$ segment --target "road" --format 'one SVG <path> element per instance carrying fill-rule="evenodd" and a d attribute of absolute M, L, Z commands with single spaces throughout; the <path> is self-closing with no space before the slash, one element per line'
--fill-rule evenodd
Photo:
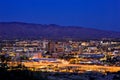
<path fill-rule="evenodd" d="M 103 71 L 115 72 L 120 71 L 120 67 L 112 66 L 107 66 L 93 65 L 88 65 L 74 64 L 66 64 L 60 63 L 56 63 L 44 62 L 46 63 L 38 62 L 25 62 L 23 63 L 26 67 L 30 67 L 39 68 L 42 66 L 46 66 L 51 65 L 61 67 L 76 67 L 80 69 L 78 70 L 89 71 L 100 71 L 105 72 Z"/>

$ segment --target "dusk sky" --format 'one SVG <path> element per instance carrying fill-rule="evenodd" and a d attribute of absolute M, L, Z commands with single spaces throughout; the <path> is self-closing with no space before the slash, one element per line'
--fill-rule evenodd
<path fill-rule="evenodd" d="M 0 22 L 10 22 L 15 21 L 31 23 L 46 24 L 56 24 L 66 26 L 70 26 L 74 25 L 77 26 L 81 26 L 91 28 L 95 28 L 99 29 L 106 30 L 120 31 L 120 0 L 0 0 Z"/>

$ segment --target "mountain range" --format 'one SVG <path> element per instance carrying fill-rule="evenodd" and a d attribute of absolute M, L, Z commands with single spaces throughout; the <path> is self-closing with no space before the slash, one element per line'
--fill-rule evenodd
<path fill-rule="evenodd" d="M 62 26 L 54 24 L 35 24 L 31 23 L 17 22 L 0 22 L 0 38 L 3 39 L 38 39 L 42 38 L 49 39 L 63 39 L 67 38 L 76 39 L 94 39 L 109 38 L 120 38 L 120 32 L 111 31 L 97 30 L 99 29 L 88 28 L 77 26 Z"/>

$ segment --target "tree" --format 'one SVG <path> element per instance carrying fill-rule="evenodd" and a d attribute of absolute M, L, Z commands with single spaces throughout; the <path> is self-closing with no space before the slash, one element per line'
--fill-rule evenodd
<path fill-rule="evenodd" d="M 8 68 L 8 67 L 7 64 L 8 66 L 8 61 L 12 60 L 11 59 L 11 57 L 7 54 L 2 54 L 4 55 L 0 55 L 0 60 L 1 62 L 0 67 L 3 68 Z"/>

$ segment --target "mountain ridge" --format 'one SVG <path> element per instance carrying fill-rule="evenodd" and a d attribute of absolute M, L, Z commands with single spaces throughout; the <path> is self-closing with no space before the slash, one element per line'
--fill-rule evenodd
<path fill-rule="evenodd" d="M 19 38 L 20 39 L 29 38 L 33 38 L 37 39 L 41 38 L 54 39 L 62 39 L 66 38 L 79 39 L 94 39 L 109 38 L 120 38 L 120 32 L 110 31 L 101 30 L 92 28 L 86 28 L 78 26 L 62 26 L 54 24 L 37 24 L 33 23 L 17 22 L 0 22 L 0 38 L 3 39 L 15 39 Z"/>

